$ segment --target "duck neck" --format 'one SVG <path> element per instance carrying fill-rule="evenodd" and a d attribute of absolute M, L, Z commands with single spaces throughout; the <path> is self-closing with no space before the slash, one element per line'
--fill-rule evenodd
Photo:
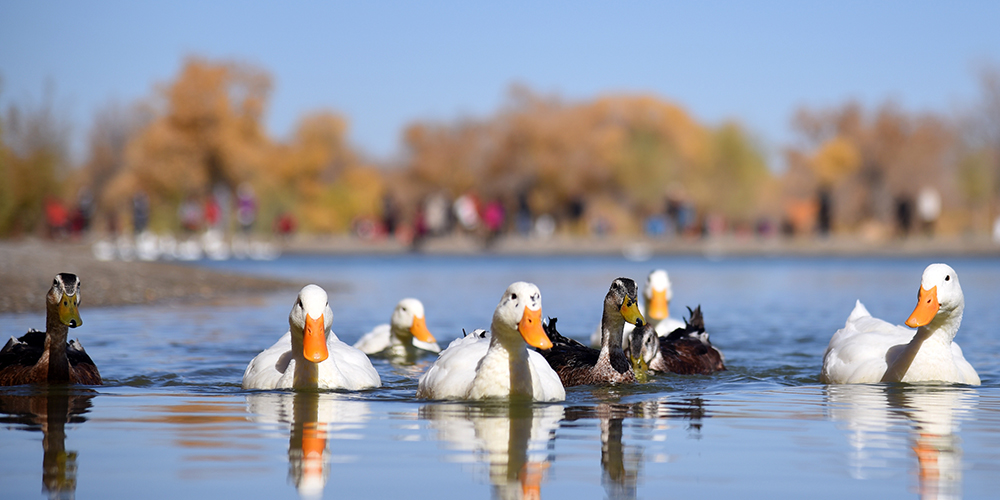
<path fill-rule="evenodd" d="M 930 324 L 918 328 L 912 339 L 895 359 L 891 360 L 881 382 L 901 382 L 905 376 L 917 355 L 922 351 L 930 351 L 951 356 L 951 345 L 961 322 L 963 311 L 958 309 L 957 313 L 947 314 L 938 314 Z"/>
<path fill-rule="evenodd" d="M 493 332 L 489 349 L 486 357 L 491 359 L 484 362 L 497 362 L 502 363 L 506 357 L 506 368 L 509 372 L 511 398 L 524 398 L 531 399 L 534 392 L 529 363 L 529 354 L 526 343 L 522 339 L 517 331 L 502 331 L 495 323 L 492 327 Z"/>
<path fill-rule="evenodd" d="M 293 327 L 291 339 L 293 359 L 295 360 L 294 385 L 297 388 L 318 388 L 319 384 L 319 370 L 320 364 L 306 359 L 304 355 L 303 340 L 304 333 L 301 331 L 296 332 Z"/>
<path fill-rule="evenodd" d="M 616 311 L 609 311 L 605 309 L 602 320 L 602 355 L 605 355 L 605 351 L 608 353 L 622 350 L 622 339 L 625 321 L 621 314 Z"/>
<path fill-rule="evenodd" d="M 390 335 L 391 351 L 393 355 L 411 357 L 416 354 L 416 349 L 413 343 L 413 335 L 407 329 L 390 324 Z"/>
<path fill-rule="evenodd" d="M 66 349 L 68 333 L 68 327 L 59 320 L 58 311 L 49 306 L 46 317 L 46 333 L 43 354 L 43 358 L 47 358 L 47 364 L 48 368 L 47 379 L 49 383 L 70 383 L 69 364 Z"/>

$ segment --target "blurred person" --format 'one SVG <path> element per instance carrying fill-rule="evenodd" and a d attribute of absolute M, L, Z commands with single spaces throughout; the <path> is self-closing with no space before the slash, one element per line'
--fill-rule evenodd
<path fill-rule="evenodd" d="M 251 232 L 257 216 L 257 200 L 252 185 L 246 182 L 239 185 L 237 196 L 237 221 L 242 232 L 249 234 Z"/>
<path fill-rule="evenodd" d="M 48 232 L 48 236 L 53 239 L 61 238 L 65 236 L 68 228 L 69 220 L 69 213 L 62 201 L 52 197 L 47 197 L 45 201 L 44 208 Z"/>
<path fill-rule="evenodd" d="M 920 191 L 917 201 L 917 212 L 920 220 L 921 228 L 925 235 L 929 236 L 933 236 L 936 223 L 940 215 L 942 209 L 941 202 L 941 198 L 937 190 L 932 187 L 925 187 Z"/>
<path fill-rule="evenodd" d="M 440 235 L 444 234 L 448 231 L 449 221 L 449 215 L 448 210 L 449 202 L 443 194 L 438 193 L 428 197 L 424 204 L 424 219 L 428 233 L 434 235 Z"/>
<path fill-rule="evenodd" d="M 494 199 L 485 207 L 482 219 L 487 230 L 487 243 L 492 243 L 499 236 L 503 229 L 506 215 L 504 207 L 499 199 Z"/>
<path fill-rule="evenodd" d="M 825 237 L 829 235 L 832 225 L 832 195 L 829 189 L 825 188 L 821 188 L 818 193 L 817 229 L 820 236 Z"/>
<path fill-rule="evenodd" d="M 474 231 L 479 225 L 478 204 L 474 196 L 467 193 L 457 198 L 453 204 L 453 208 L 456 218 L 464 230 L 469 231 Z"/>
<path fill-rule="evenodd" d="M 907 195 L 899 195 L 896 200 L 896 217 L 899 233 L 901 237 L 908 237 L 910 231 L 912 218 L 913 206 L 912 200 Z"/>
<path fill-rule="evenodd" d="M 201 208 L 193 196 L 189 196 L 181 204 L 178 208 L 178 217 L 180 220 L 183 231 L 188 234 L 194 233 L 199 231 L 201 227 L 203 214 Z"/>
<path fill-rule="evenodd" d="M 382 223 L 385 234 L 391 236 L 395 234 L 399 216 L 399 210 L 395 199 L 391 193 L 386 193 L 382 199 Z"/>
<path fill-rule="evenodd" d="M 132 196 L 133 230 L 134 234 L 138 235 L 145 231 L 148 224 L 150 212 L 149 201 L 145 192 L 140 190 Z"/>

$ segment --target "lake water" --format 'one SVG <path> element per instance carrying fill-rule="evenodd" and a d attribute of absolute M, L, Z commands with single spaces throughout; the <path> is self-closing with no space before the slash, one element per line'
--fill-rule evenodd
<path fill-rule="evenodd" d="M 884 385 L 827 387 L 817 382 L 822 353 L 832 333 L 841 327 L 858 298 L 876 315 L 900 324 L 914 308 L 920 274 L 930 259 L 746 259 L 658 258 L 640 263 L 609 257 L 549 258 L 396 256 L 388 257 L 286 256 L 272 262 L 204 262 L 197 265 L 321 284 L 329 290 L 335 331 L 348 344 L 388 317 L 398 299 L 411 295 L 424 301 L 428 327 L 443 345 L 473 328 L 486 328 L 504 289 L 518 279 L 534 282 L 542 289 L 543 315 L 558 317 L 562 332 L 584 340 L 599 322 L 603 297 L 615 276 L 630 276 L 641 284 L 653 267 L 668 269 L 673 285 L 672 315 L 686 313 L 683 306 L 701 304 L 712 340 L 725 353 L 729 370 L 712 376 L 656 376 L 644 385 L 614 388 L 570 387 L 564 403 L 527 405 L 428 402 L 414 399 L 417 378 L 428 364 L 400 368 L 376 358 L 384 388 L 356 393 L 249 392 L 239 389 L 246 362 L 284 333 L 297 289 L 258 297 L 236 297 L 211 303 L 113 308 L 88 308 L 83 275 L 82 327 L 74 331 L 101 369 L 106 385 L 90 389 L 0 388 L 0 498 L 165 498 L 291 498 L 321 495 L 326 498 L 513 498 L 539 496 L 546 498 L 845 498 L 996 498 L 1000 473 L 1000 261 L 994 259 L 948 259 L 959 275 L 968 304 L 957 340 L 983 379 L 982 387 Z M 0 315 L 0 336 L 17 335 L 45 323 L 42 314 Z"/>

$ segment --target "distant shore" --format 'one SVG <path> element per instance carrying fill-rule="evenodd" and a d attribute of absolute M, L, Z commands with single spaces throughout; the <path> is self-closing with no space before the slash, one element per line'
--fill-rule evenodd
<path fill-rule="evenodd" d="M 622 256 L 636 262 L 663 255 L 687 255 L 717 258 L 750 256 L 856 257 L 1000 257 L 1000 246 L 986 238 L 915 238 L 877 242 L 841 237 L 801 239 L 723 237 L 702 239 L 644 239 L 553 236 L 546 239 L 505 236 L 488 245 L 481 239 L 467 235 L 427 238 L 417 246 L 392 239 L 364 240 L 348 236 L 317 236 L 297 235 L 278 244 L 284 254 L 355 255 L 386 255 L 416 253 L 435 255 L 505 255 L 509 256 L 580 255 Z M 94 257 L 91 241 L 72 243 L 33 239 L 0 241 L 0 313 L 42 311 L 45 295 L 56 272 L 72 272 L 81 276 L 84 306 L 116 306 L 178 300 L 215 300 L 227 297 L 296 288 L 302 284 L 283 280 L 223 273 L 199 267 L 172 262 L 100 261 Z"/>
<path fill-rule="evenodd" d="M 21 240 L 17 241 L 0 241 L 0 313 L 37 312 L 44 315 L 46 295 L 56 274 L 60 272 L 72 272 L 81 278 L 81 308 L 143 304 L 174 300 L 216 300 L 233 296 L 295 288 L 296 284 L 280 280 L 222 273 L 197 267 L 165 262 L 112 261 L 102 262 L 94 257 L 90 245 L 79 243 L 60 243 L 43 240 Z"/>

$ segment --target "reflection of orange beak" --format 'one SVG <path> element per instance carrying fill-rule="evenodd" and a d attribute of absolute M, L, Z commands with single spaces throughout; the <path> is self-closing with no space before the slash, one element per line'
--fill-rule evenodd
<path fill-rule="evenodd" d="M 669 305 L 666 295 L 666 290 L 658 291 L 653 289 L 652 297 L 649 301 L 647 311 L 647 316 L 653 320 L 661 320 L 667 318 L 669 315 L 668 309 Z"/>
<path fill-rule="evenodd" d="M 409 331 L 415 338 L 423 342 L 429 342 L 427 343 L 435 342 L 435 338 L 427 328 L 423 317 L 415 316 L 413 323 Z"/>
<path fill-rule="evenodd" d="M 528 462 L 522 468 L 519 474 L 520 481 L 522 486 L 522 492 L 524 500 L 541 500 L 540 490 L 541 484 L 544 477 L 544 473 L 549 467 L 549 462 Z"/>
<path fill-rule="evenodd" d="M 306 314 L 303 344 L 304 357 L 308 360 L 316 363 L 320 363 L 328 358 L 327 344 L 325 335 L 324 320 L 322 315 L 317 319 L 312 318 Z"/>
<path fill-rule="evenodd" d="M 522 338 L 530 345 L 542 349 L 548 349 L 552 347 L 552 343 L 543 330 L 541 322 L 541 309 L 535 310 L 531 310 L 526 306 L 521 320 L 518 325 L 518 330 L 521 334 Z"/>
<path fill-rule="evenodd" d="M 323 468 L 323 455 L 326 445 L 326 432 L 320 428 L 320 424 L 316 422 L 305 422 L 303 426 L 302 449 L 303 475 L 307 477 L 315 477 L 322 478 Z"/>
<path fill-rule="evenodd" d="M 936 289 L 936 285 L 929 290 L 921 288 L 918 294 L 918 303 L 916 307 L 905 323 L 906 325 L 914 328 L 926 325 L 931 322 L 938 312 L 940 307 L 937 296 Z"/>

